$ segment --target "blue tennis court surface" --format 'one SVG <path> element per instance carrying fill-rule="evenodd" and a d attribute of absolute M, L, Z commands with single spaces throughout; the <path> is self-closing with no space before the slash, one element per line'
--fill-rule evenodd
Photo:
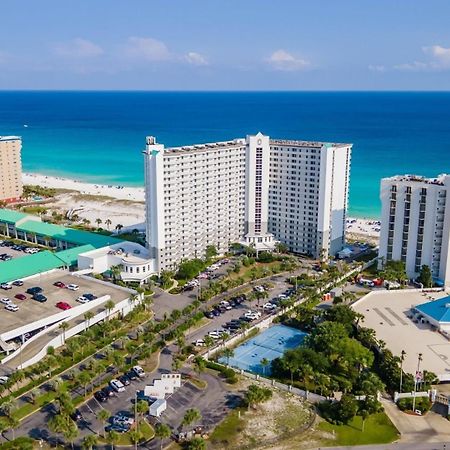
<path fill-rule="evenodd" d="M 229 363 L 226 357 L 220 357 L 219 362 L 247 371 L 264 375 L 264 368 L 260 361 L 265 358 L 270 362 L 275 359 L 282 356 L 286 350 L 298 347 L 302 343 L 306 333 L 296 329 L 282 325 L 276 325 L 271 327 L 234 349 L 234 356 L 229 359 Z M 270 365 L 265 368 L 265 374 L 270 374 Z"/>

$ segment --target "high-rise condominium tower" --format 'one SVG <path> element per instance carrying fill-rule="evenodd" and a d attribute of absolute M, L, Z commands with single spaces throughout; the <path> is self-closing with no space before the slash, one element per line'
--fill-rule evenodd
<path fill-rule="evenodd" d="M 351 145 L 299 141 L 273 140 L 259 133 L 244 139 L 171 148 L 166 148 L 153 137 L 146 138 L 145 161 L 147 244 L 156 262 L 158 270 L 172 268 L 183 259 L 203 257 L 207 246 L 214 245 L 220 253 L 226 252 L 231 244 L 237 242 L 253 246 L 258 250 L 272 250 L 277 240 L 285 244 L 292 252 L 326 257 L 341 250 L 345 242 L 345 236 Z"/>
<path fill-rule="evenodd" d="M 380 259 L 379 265 L 382 266 L 385 261 L 394 260 L 405 261 L 408 277 L 416 277 L 424 264 L 429 266 L 434 277 L 443 281 L 450 286 L 450 266 L 449 262 L 450 252 L 450 210 L 448 205 L 450 184 L 450 175 L 440 175 L 436 178 L 428 178 L 410 175 L 405 175 L 382 179 L 381 184 L 382 217 L 379 253 Z"/>
<path fill-rule="evenodd" d="M 20 137 L 12 136 L 0 136 L 0 201 L 13 202 L 19 200 L 22 195 L 23 190 L 22 185 L 22 176 L 21 153 L 22 142 Z"/>

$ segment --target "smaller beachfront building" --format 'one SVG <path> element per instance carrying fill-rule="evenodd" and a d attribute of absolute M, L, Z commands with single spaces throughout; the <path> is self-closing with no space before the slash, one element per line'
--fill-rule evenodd
<path fill-rule="evenodd" d="M 415 306 L 414 310 L 417 319 L 427 321 L 444 335 L 448 337 L 450 336 L 450 295 L 437 300 L 431 301 Z"/>
<path fill-rule="evenodd" d="M 148 250 L 139 244 L 122 240 L 112 236 L 75 229 L 44 222 L 39 217 L 8 209 L 0 209 L 0 234 L 8 238 L 48 247 L 53 250 L 44 250 L 38 253 L 0 263 L 0 283 L 13 281 L 60 268 L 74 270 L 84 270 L 88 273 L 102 273 L 109 270 L 113 266 L 118 266 L 121 271 L 121 280 L 126 281 L 136 281 L 141 283 L 147 280 L 154 272 L 154 260 L 150 258 Z"/>

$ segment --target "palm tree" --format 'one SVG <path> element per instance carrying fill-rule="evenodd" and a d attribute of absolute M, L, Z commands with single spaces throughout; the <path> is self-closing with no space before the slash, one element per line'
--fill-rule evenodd
<path fill-rule="evenodd" d="M 88 384 L 92 381 L 92 375 L 89 371 L 83 370 L 78 375 L 77 379 L 78 383 L 79 383 L 84 386 L 84 395 L 86 398 L 87 392 L 87 388 Z"/>
<path fill-rule="evenodd" d="M 109 431 L 107 435 L 107 440 L 111 445 L 111 449 L 114 450 L 114 444 L 118 442 L 119 436 L 119 435 L 117 432 L 113 431 Z"/>
<path fill-rule="evenodd" d="M 105 304 L 105 308 L 107 312 L 108 320 L 109 320 L 111 312 L 114 308 L 115 307 L 115 303 L 111 300 L 108 300 Z"/>
<path fill-rule="evenodd" d="M 171 430 L 169 426 L 165 424 L 161 423 L 158 423 L 155 428 L 155 436 L 160 439 L 160 449 L 162 450 L 163 442 L 163 440 L 169 438 L 171 435 Z"/>
<path fill-rule="evenodd" d="M 110 267 L 110 271 L 113 277 L 113 280 L 114 282 L 117 281 L 118 277 L 120 276 L 121 270 L 120 266 L 118 265 L 114 265 Z"/>
<path fill-rule="evenodd" d="M 102 219 L 98 218 L 94 221 L 96 222 L 99 227 L 102 222 Z"/>
<path fill-rule="evenodd" d="M 262 358 L 260 362 L 263 368 L 264 377 L 266 374 L 266 370 L 267 366 L 271 363 L 270 362 L 267 358 Z"/>
<path fill-rule="evenodd" d="M 199 422 L 202 418 L 201 414 L 199 410 L 195 408 L 191 408 L 186 411 L 186 412 L 183 418 L 182 425 L 183 426 L 188 426 L 195 422 Z"/>
<path fill-rule="evenodd" d="M 84 318 L 86 322 L 86 329 L 90 327 L 90 321 L 95 315 L 92 311 L 88 311 L 84 314 Z"/>
<path fill-rule="evenodd" d="M 69 324 L 66 322 L 64 321 L 59 324 L 59 327 L 62 331 L 63 340 L 63 344 L 65 344 L 65 333 L 68 328 L 69 328 Z"/>
<path fill-rule="evenodd" d="M 227 367 L 229 364 L 229 359 L 234 356 L 234 351 L 230 348 L 225 348 L 223 351 L 223 355 L 227 360 Z"/>
<path fill-rule="evenodd" d="M 15 440 L 15 432 L 16 428 L 18 428 L 20 424 L 20 422 L 15 416 L 11 416 L 7 418 L 7 424 L 12 431 L 13 436 L 13 440 Z"/>
<path fill-rule="evenodd" d="M 103 431 L 104 429 L 107 421 L 111 415 L 110 411 L 107 410 L 103 408 L 97 413 L 97 419 L 102 422 L 103 427 Z M 105 437 L 105 435 L 103 432 L 103 436 Z"/>
<path fill-rule="evenodd" d="M 110 224 L 111 226 L 112 222 L 108 217 L 105 221 L 105 226 L 106 224 L 108 231 L 110 228 Z"/>
<path fill-rule="evenodd" d="M 83 224 L 87 227 L 90 225 L 91 221 L 89 219 L 85 218 L 82 219 Z"/>
<path fill-rule="evenodd" d="M 94 446 L 96 446 L 98 442 L 97 436 L 94 434 L 90 434 L 84 437 L 82 444 L 82 448 L 85 450 L 92 450 Z"/>
<path fill-rule="evenodd" d="M 211 336 L 207 335 L 204 339 L 205 345 L 207 348 L 208 349 L 207 353 L 208 359 L 209 357 L 209 353 L 210 349 L 214 344 L 214 340 Z"/>
<path fill-rule="evenodd" d="M 123 229 L 123 225 L 121 224 L 117 224 L 115 228 L 115 229 L 117 232 L 118 233 Z"/>

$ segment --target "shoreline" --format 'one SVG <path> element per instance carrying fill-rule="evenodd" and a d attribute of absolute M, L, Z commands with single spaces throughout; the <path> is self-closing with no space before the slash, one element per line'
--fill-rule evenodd
<path fill-rule="evenodd" d="M 23 173 L 22 178 L 24 185 L 37 185 L 49 188 L 65 190 L 58 197 L 57 201 L 49 203 L 50 208 L 60 211 L 74 210 L 78 216 L 89 220 L 93 225 L 98 217 L 103 220 L 110 219 L 112 228 L 119 224 L 127 228 L 134 228 L 143 229 L 145 218 L 145 192 L 144 187 L 132 187 L 123 185 L 103 184 L 90 183 L 75 179 L 34 173 Z M 379 219 L 353 216 L 347 218 L 346 231 L 349 236 L 358 239 L 358 237 L 379 240 Z"/>

